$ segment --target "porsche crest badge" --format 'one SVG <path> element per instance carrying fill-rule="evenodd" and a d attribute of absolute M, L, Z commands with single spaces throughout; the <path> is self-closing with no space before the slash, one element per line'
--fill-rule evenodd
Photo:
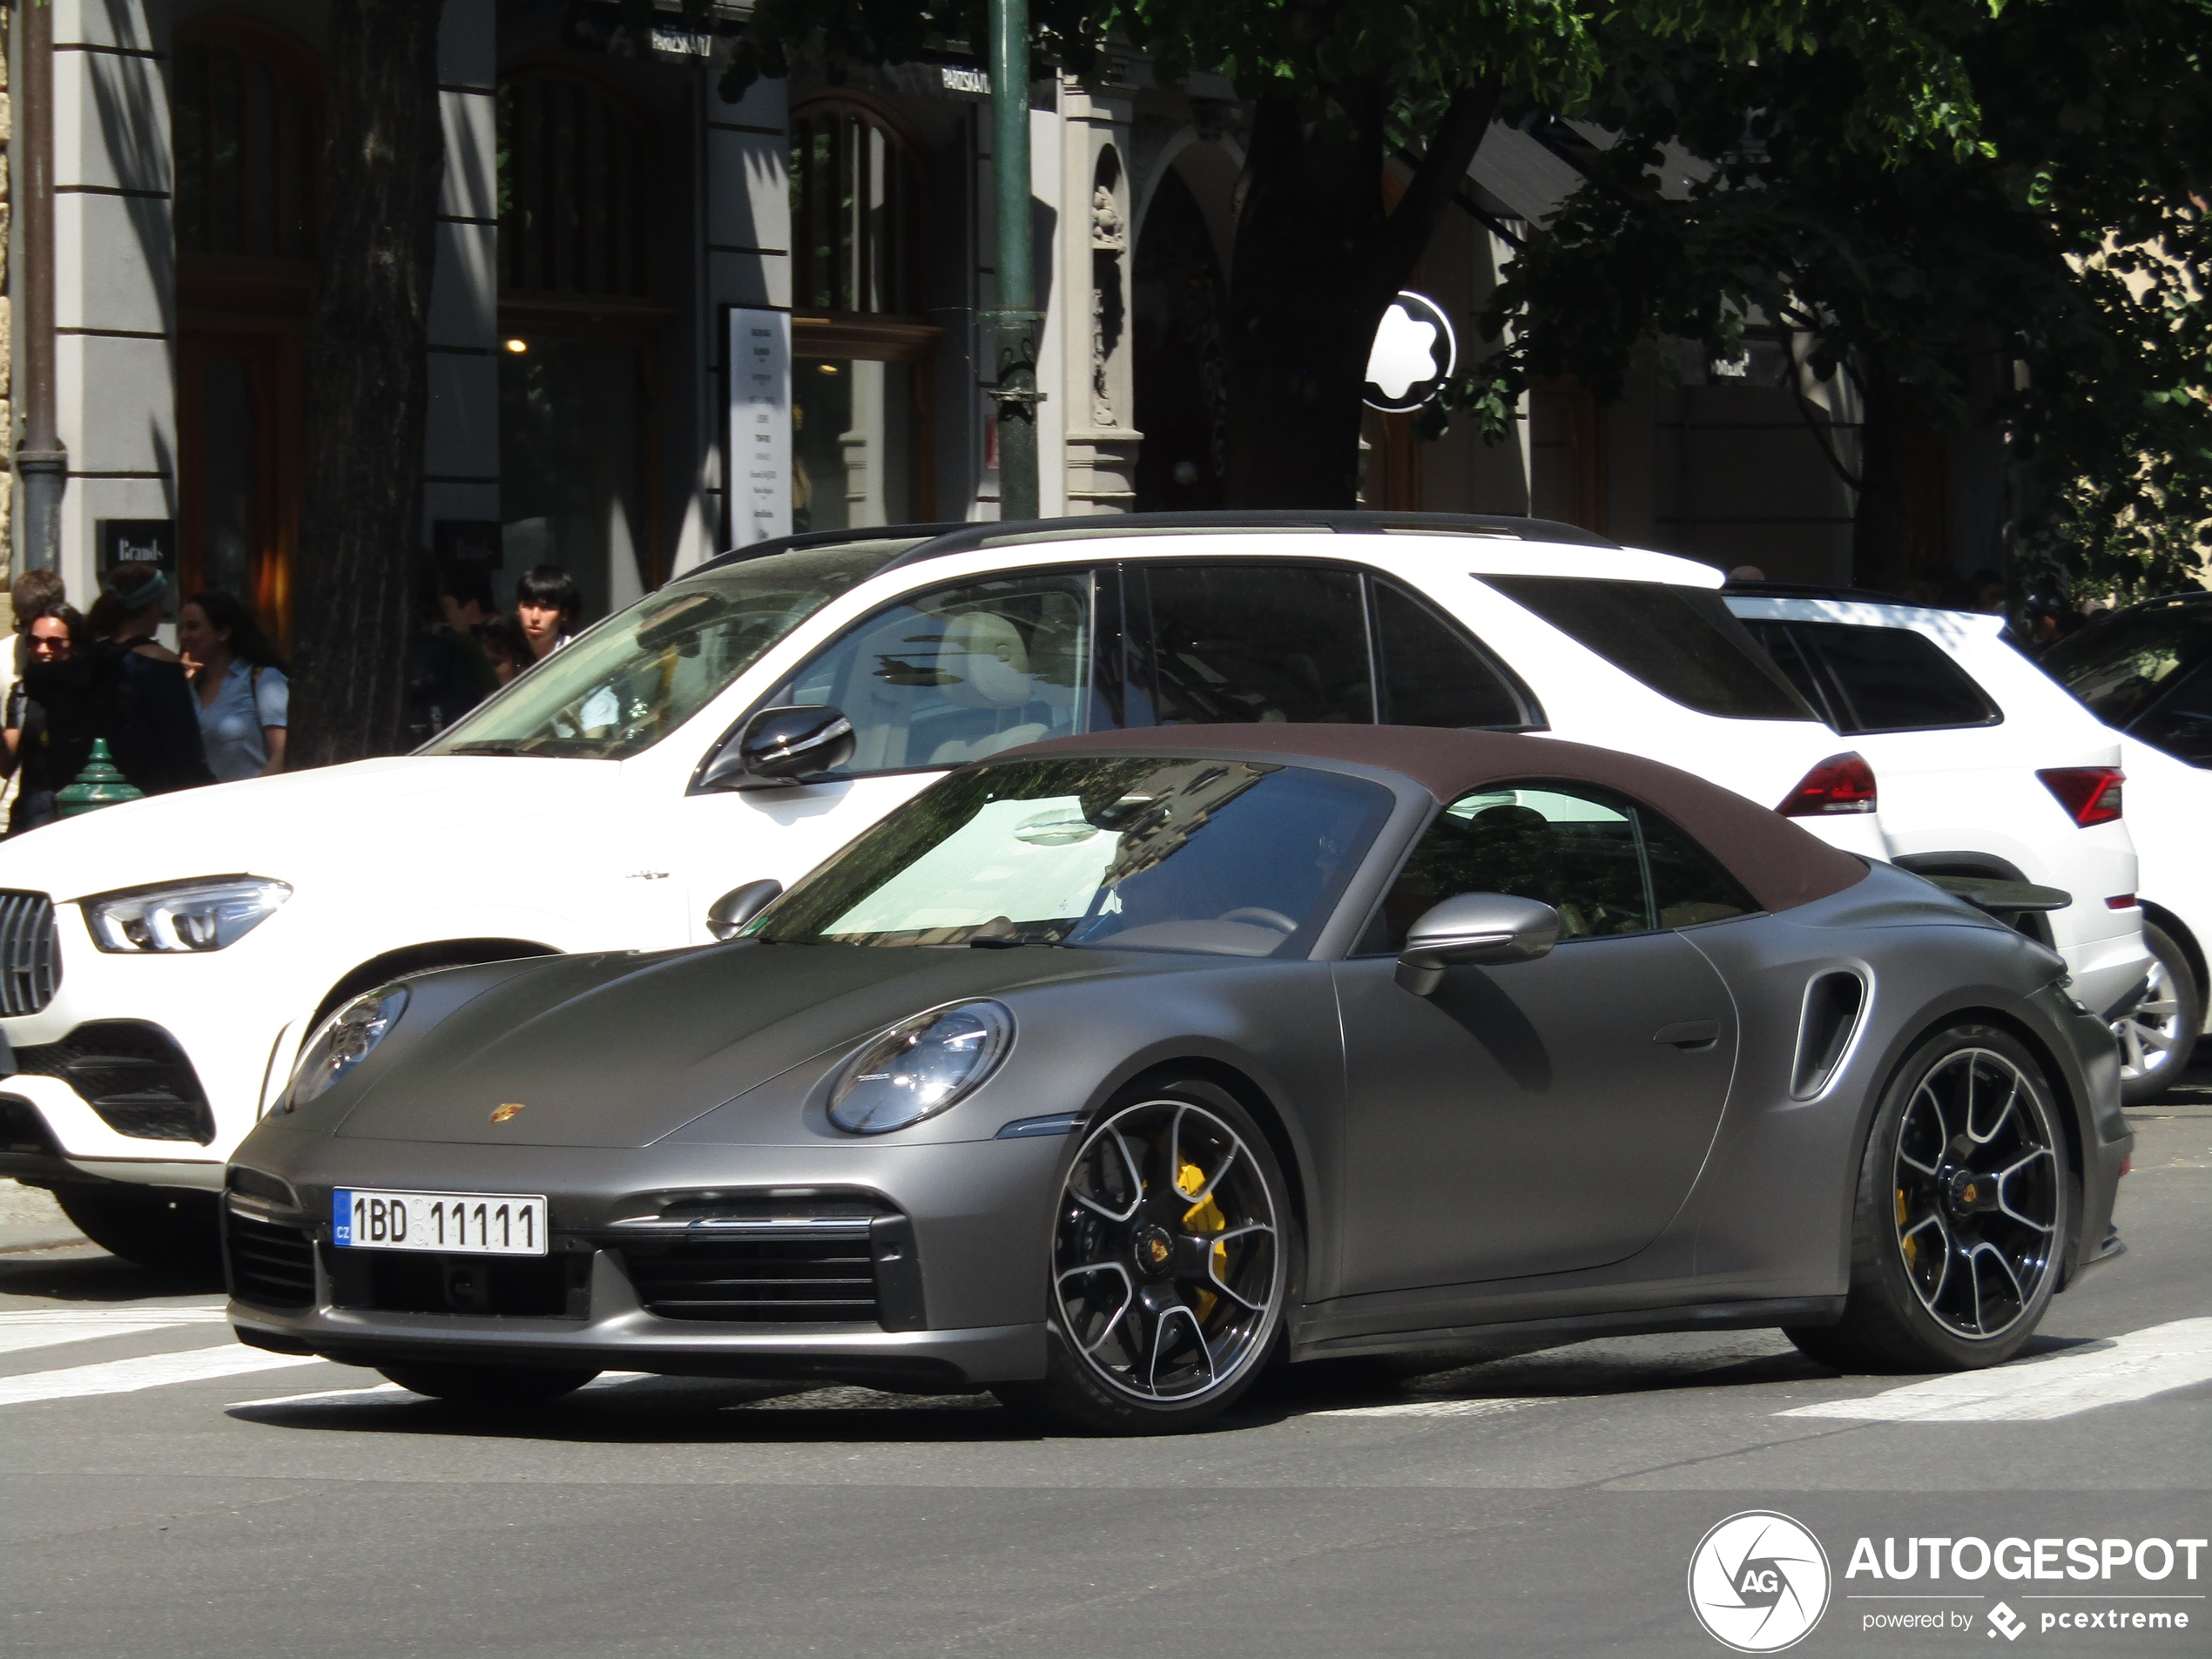
<path fill-rule="evenodd" d="M 505 1103 L 496 1107 L 490 1115 L 490 1121 L 496 1124 L 507 1123 L 527 1109 L 524 1103 Z"/>

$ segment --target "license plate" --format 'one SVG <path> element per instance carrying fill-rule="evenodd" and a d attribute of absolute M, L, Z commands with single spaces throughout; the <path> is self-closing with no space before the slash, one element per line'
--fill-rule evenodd
<path fill-rule="evenodd" d="M 421 1192 L 337 1189 L 333 1195 L 333 1244 L 338 1247 L 487 1255 L 546 1255 L 549 1251 L 545 1197 L 504 1194 Z"/>

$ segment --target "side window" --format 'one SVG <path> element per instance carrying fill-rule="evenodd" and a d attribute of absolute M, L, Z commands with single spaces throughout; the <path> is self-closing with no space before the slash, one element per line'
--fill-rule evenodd
<path fill-rule="evenodd" d="M 1542 726 L 1544 719 L 1533 698 L 1456 627 L 1395 583 L 1371 577 L 1381 722 L 1400 725 L 1521 730 Z"/>
<path fill-rule="evenodd" d="M 1647 807 L 1637 806 L 1635 813 L 1642 834 L 1658 926 L 1668 930 L 1757 912 L 1761 907 L 1756 899 L 1710 853 L 1676 826 Z"/>
<path fill-rule="evenodd" d="M 1966 727 L 1999 724 L 2003 715 L 1973 679 L 1934 642 L 1910 629 L 1832 623 L 1800 623 L 1793 631 L 1821 659 L 1849 708 L 1853 731 L 1873 733 Z"/>
<path fill-rule="evenodd" d="M 909 597 L 872 615 L 803 667 L 774 696 L 779 702 L 834 705 L 848 715 L 856 732 L 853 772 L 954 765 L 1025 744 L 1086 730 L 1093 606 L 1091 574 L 1082 570 L 1032 573 L 969 583 Z"/>
<path fill-rule="evenodd" d="M 1790 624 L 1770 618 L 1742 618 L 1745 629 L 1769 655 L 1804 701 L 1840 733 L 1855 730 L 1846 717 L 1835 710 L 1793 636 Z"/>
<path fill-rule="evenodd" d="M 1561 914 L 1562 940 L 1623 935 L 1696 925 L 1758 910 L 1754 898 L 1711 854 L 1665 818 L 1614 792 L 1593 787 L 1519 785 L 1487 788 L 1453 801 L 1429 825 L 1383 900 L 1377 919 L 1362 941 L 1363 951 L 1395 952 L 1420 914 L 1446 899 L 1470 891 L 1502 893 L 1551 903 Z"/>
<path fill-rule="evenodd" d="M 1370 723 L 1374 718 L 1364 602 L 1357 573 L 1312 564 L 1271 566 L 1240 563 L 1218 566 L 1138 563 L 1127 566 L 1127 604 L 1132 612 L 1149 607 L 1149 648 L 1133 666 L 1129 725 L 1142 725 L 1139 695 L 1150 695 L 1156 724 L 1266 722 Z"/>
<path fill-rule="evenodd" d="M 1506 786 L 1484 790 L 1453 801 L 1428 827 L 1382 902 L 1388 949 L 1400 947 L 1412 923 L 1433 905 L 1464 892 L 1494 892 L 1538 900 L 1560 910 L 1562 939 L 1650 932 L 1653 925 L 1632 806 L 1600 791 L 1567 791 L 1547 786 Z"/>

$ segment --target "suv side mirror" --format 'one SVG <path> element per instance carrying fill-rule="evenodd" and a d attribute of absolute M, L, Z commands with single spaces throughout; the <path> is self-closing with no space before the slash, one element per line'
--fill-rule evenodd
<path fill-rule="evenodd" d="M 782 883 L 772 878 L 748 882 L 726 893 L 710 907 L 705 921 L 709 931 L 718 941 L 732 938 L 783 891 Z"/>
<path fill-rule="evenodd" d="M 1433 993 L 1446 968 L 1461 965 L 1501 965 L 1536 959 L 1548 954 L 1557 941 L 1561 921 L 1556 908 L 1539 901 L 1493 893 L 1460 894 L 1430 908 L 1413 923 L 1400 954 L 1396 980 L 1408 991 L 1425 996 Z"/>
<path fill-rule="evenodd" d="M 760 710 L 709 759 L 697 786 L 701 792 L 796 785 L 820 781 L 852 759 L 857 740 L 850 720 L 833 706 L 782 706 Z"/>

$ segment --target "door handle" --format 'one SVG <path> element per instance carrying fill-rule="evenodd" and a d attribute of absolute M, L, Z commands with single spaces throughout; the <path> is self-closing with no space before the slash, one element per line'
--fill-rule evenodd
<path fill-rule="evenodd" d="M 1683 1050 L 1701 1049 L 1716 1042 L 1721 1033 L 1720 1022 L 1708 1019 L 1676 1022 L 1662 1027 L 1654 1034 L 1654 1043 L 1669 1045 Z"/>

